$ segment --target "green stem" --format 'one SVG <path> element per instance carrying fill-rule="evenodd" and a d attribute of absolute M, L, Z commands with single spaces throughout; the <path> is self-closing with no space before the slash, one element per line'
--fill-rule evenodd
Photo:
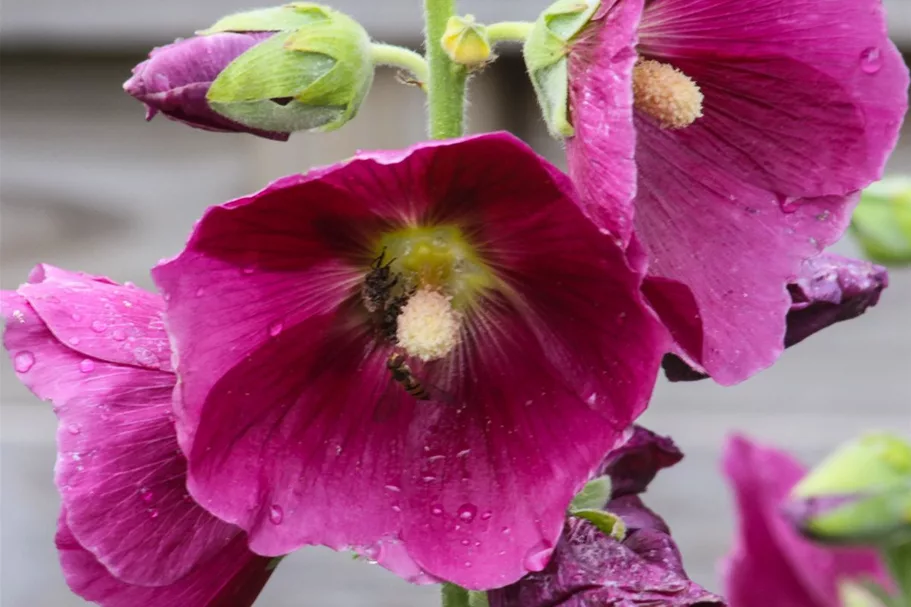
<path fill-rule="evenodd" d="M 487 32 L 489 40 L 492 45 L 498 42 L 520 42 L 524 43 L 528 38 L 534 26 L 534 22 L 499 22 L 487 26 Z"/>
<path fill-rule="evenodd" d="M 442 607 L 469 607 L 469 591 L 456 585 L 448 583 L 443 583 L 441 591 Z"/>
<path fill-rule="evenodd" d="M 409 49 L 393 45 L 376 43 L 371 45 L 371 51 L 372 59 L 375 65 L 383 65 L 401 68 L 411 73 L 420 87 L 425 89 L 430 77 L 429 65 L 423 56 Z"/>
<path fill-rule="evenodd" d="M 911 607 L 911 542 L 901 544 L 887 547 L 879 550 L 887 567 L 891 572 L 902 601 L 903 607 Z"/>
<path fill-rule="evenodd" d="M 424 11 L 426 38 L 426 51 L 429 62 L 430 73 L 428 94 L 429 100 L 429 133 L 431 138 L 440 139 L 458 137 L 463 134 L 465 91 L 467 72 L 465 68 L 452 62 L 441 45 L 449 18 L 455 14 L 455 0 L 424 0 Z"/>

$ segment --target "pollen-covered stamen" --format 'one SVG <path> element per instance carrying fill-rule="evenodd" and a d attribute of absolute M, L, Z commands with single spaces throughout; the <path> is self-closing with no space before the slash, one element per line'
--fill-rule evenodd
<path fill-rule="evenodd" d="M 679 129 L 689 126 L 702 116 L 703 95 L 696 82 L 671 65 L 653 60 L 640 60 L 634 67 L 632 84 L 635 108 L 656 119 L 663 128 Z"/>
<path fill-rule="evenodd" d="M 461 316 L 453 307 L 451 298 L 434 289 L 422 288 L 414 293 L 403 307 L 398 317 L 396 337 L 398 345 L 410 355 L 425 361 L 436 360 L 444 357 L 456 347 L 458 340 Z"/>

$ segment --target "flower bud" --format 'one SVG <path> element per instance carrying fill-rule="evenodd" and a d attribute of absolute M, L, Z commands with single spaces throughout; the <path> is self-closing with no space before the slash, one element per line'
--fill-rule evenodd
<path fill-rule="evenodd" d="M 485 26 L 476 22 L 472 14 L 464 17 L 454 16 L 449 19 L 441 43 L 443 48 L 453 62 L 471 68 L 481 67 L 490 62 L 493 57 L 492 49 Z"/>
<path fill-rule="evenodd" d="M 911 264 L 911 177 L 895 177 L 886 179 L 872 185 L 864 191 L 861 202 L 852 218 L 852 231 L 868 258 L 889 265 L 902 265 Z"/>
<path fill-rule="evenodd" d="M 547 125 L 552 135 L 559 138 L 571 136 L 575 133 L 568 114 L 569 95 L 568 64 L 567 57 L 572 39 L 583 30 L 600 5 L 600 0 L 558 0 L 539 16 L 525 44 L 523 52 L 526 65 Z"/>
<path fill-rule="evenodd" d="M 804 478 L 794 489 L 784 513 L 802 534 L 816 540 L 841 544 L 882 545 L 911 541 L 911 444 L 900 438 L 885 434 L 873 434 L 858 439 L 842 447 Z"/>
<path fill-rule="evenodd" d="M 361 26 L 342 13 L 311 3 L 294 3 L 283 6 L 229 15 L 196 37 L 154 50 L 149 60 L 134 68 L 134 76 L 124 85 L 127 92 L 147 104 L 150 118 L 160 111 L 169 117 L 198 128 L 219 131 L 247 132 L 275 139 L 286 140 L 291 132 L 302 130 L 333 130 L 348 122 L 356 113 L 372 83 L 373 75 L 369 36 Z"/>

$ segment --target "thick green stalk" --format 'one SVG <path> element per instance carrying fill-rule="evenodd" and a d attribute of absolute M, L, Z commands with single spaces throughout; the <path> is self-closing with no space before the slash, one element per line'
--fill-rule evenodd
<path fill-rule="evenodd" d="M 426 38 L 426 52 L 429 63 L 430 73 L 428 92 L 429 102 L 429 134 L 431 138 L 440 139 L 458 137 L 463 134 L 465 91 L 467 72 L 465 68 L 452 62 L 441 45 L 449 18 L 455 14 L 455 0 L 424 0 L 424 11 Z"/>
<path fill-rule="evenodd" d="M 533 22 L 499 22 L 487 26 L 488 39 L 492 45 L 498 42 L 525 42 L 530 34 L 534 24 Z"/>
<path fill-rule="evenodd" d="M 456 585 L 448 583 L 443 583 L 441 591 L 442 607 L 469 607 L 469 591 Z"/>

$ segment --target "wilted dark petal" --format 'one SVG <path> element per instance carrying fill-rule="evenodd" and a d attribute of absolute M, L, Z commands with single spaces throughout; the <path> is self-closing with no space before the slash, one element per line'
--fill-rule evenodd
<path fill-rule="evenodd" d="M 606 535 L 586 521 L 574 520 L 569 523 L 549 565 L 542 572 L 530 574 L 517 583 L 488 593 L 491 607 L 643 607 L 654 605 L 673 607 L 705 607 L 726 605 L 721 598 L 708 592 L 687 578 L 680 561 L 679 551 L 661 519 L 642 505 L 637 497 L 629 496 L 608 504 L 609 509 L 622 514 L 629 527 L 627 538 L 620 542 Z"/>
<path fill-rule="evenodd" d="M 852 259 L 829 253 L 824 253 L 805 261 L 801 267 L 801 274 L 787 286 L 792 300 L 787 318 L 787 329 L 784 344 L 789 347 L 834 324 L 861 316 L 868 308 L 877 304 L 882 292 L 888 285 L 888 273 L 886 268 L 861 260 Z M 707 378 L 705 374 L 693 368 L 676 355 L 668 354 L 661 363 L 669 381 L 693 381 Z"/>
<path fill-rule="evenodd" d="M 239 33 L 224 32 L 205 36 L 197 36 L 154 49 L 147 60 L 137 65 L 133 70 L 133 76 L 123 85 L 126 92 L 148 106 L 147 119 L 151 119 L 159 112 L 171 119 L 199 129 L 221 132 L 246 132 L 270 139 L 287 140 L 290 134 L 252 129 L 225 118 L 211 109 L 206 99 L 210 86 L 224 68 L 244 52 L 273 35 L 272 32 Z"/>
<path fill-rule="evenodd" d="M 642 493 L 660 470 L 675 465 L 683 458 L 683 454 L 670 438 L 660 436 L 638 425 L 632 427 L 632 434 L 625 444 L 609 453 L 602 464 L 599 475 L 610 475 L 612 486 L 612 494 L 614 498 L 625 495 Z"/>

